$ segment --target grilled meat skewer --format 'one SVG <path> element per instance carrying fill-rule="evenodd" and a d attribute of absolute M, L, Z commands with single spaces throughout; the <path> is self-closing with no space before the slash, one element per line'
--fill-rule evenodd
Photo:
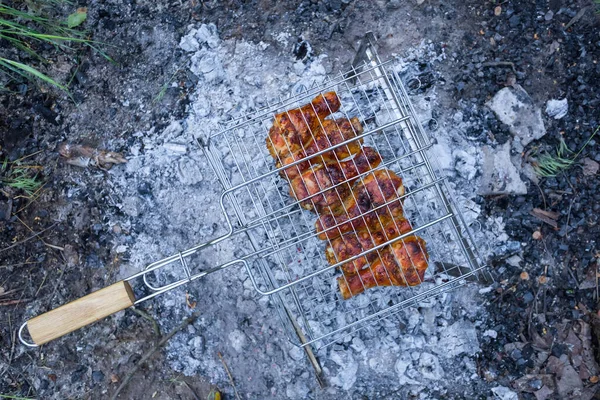
<path fill-rule="evenodd" d="M 335 92 L 328 92 L 318 96 L 310 103 L 299 108 L 290 110 L 276 115 L 268 136 L 266 140 L 266 144 L 269 151 L 273 158 L 278 159 L 280 155 L 298 151 L 312 138 L 312 134 L 320 125 L 322 119 L 335 112 L 340 108 L 340 100 Z"/>
<path fill-rule="evenodd" d="M 425 241 L 417 236 L 410 236 L 400 241 L 392 244 L 386 247 L 379 258 L 372 263 L 370 267 L 362 270 L 358 274 L 351 276 L 342 276 L 337 279 L 341 294 L 344 299 L 348 299 L 362 292 L 367 289 L 378 286 L 415 286 L 421 284 L 424 278 L 424 274 L 428 265 L 428 255 L 425 246 Z"/>
<path fill-rule="evenodd" d="M 328 262 L 332 265 L 350 258 L 393 239 L 412 230 L 410 222 L 403 217 L 393 218 L 390 215 L 380 218 L 380 222 L 375 230 L 367 228 L 357 232 L 349 232 L 331 241 L 326 248 L 326 255 Z M 358 274 L 365 266 L 367 266 L 379 257 L 379 251 L 373 251 L 363 256 L 352 261 L 341 265 L 340 269 L 347 277 Z"/>
<path fill-rule="evenodd" d="M 304 159 L 320 151 L 355 137 L 363 132 L 363 128 L 358 119 L 354 117 L 350 119 L 342 118 L 335 120 L 323 120 L 321 125 L 313 133 L 313 137 L 300 150 L 282 155 L 276 164 L 277 168 L 293 163 L 295 161 Z M 324 153 L 320 156 L 305 160 L 296 165 L 281 172 L 282 176 L 291 181 L 312 165 L 332 161 L 341 160 L 359 152 L 361 148 L 362 138 L 328 152 Z"/>
<path fill-rule="evenodd" d="M 378 166 L 381 162 L 381 158 L 377 151 L 369 147 L 364 147 L 356 154 L 352 158 L 342 161 L 328 161 L 327 163 L 314 166 L 305 171 L 299 176 L 290 182 L 290 196 L 300 201 L 303 208 L 316 211 L 326 210 L 330 207 L 334 208 L 340 204 L 342 200 L 348 196 L 352 182 L 360 175 Z M 311 197 L 309 197 L 321 192 L 321 194 Z"/>
<path fill-rule="evenodd" d="M 347 232 L 360 230 L 366 227 L 373 227 L 378 221 L 378 216 L 392 213 L 393 218 L 402 215 L 402 202 L 400 198 L 405 192 L 402 180 L 393 171 L 382 169 L 367 175 L 357 182 L 352 189 L 352 193 L 347 196 L 337 210 L 330 213 L 324 213 L 320 216 L 315 224 L 319 239 L 333 239 Z"/>

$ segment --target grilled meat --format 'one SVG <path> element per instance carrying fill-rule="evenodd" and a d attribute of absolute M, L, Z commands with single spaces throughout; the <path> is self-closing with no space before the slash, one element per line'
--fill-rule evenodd
<path fill-rule="evenodd" d="M 402 201 L 405 191 L 401 178 L 387 168 L 371 172 L 357 180 L 359 176 L 368 172 L 380 165 L 382 158 L 372 147 L 362 147 L 363 139 L 354 139 L 364 131 L 357 118 L 324 119 L 341 108 L 340 99 L 334 91 L 316 96 L 311 103 L 276 115 L 266 141 L 267 147 L 278 168 L 286 167 L 279 173 L 290 182 L 290 195 L 299 201 L 302 207 L 321 214 L 315 225 L 320 239 L 329 241 L 326 251 L 327 260 L 333 265 L 347 260 L 364 252 L 368 253 L 354 260 L 341 264 L 343 275 L 337 281 L 343 298 L 348 299 L 373 286 L 413 286 L 421 283 L 428 264 L 428 256 L 423 239 L 412 235 L 374 251 L 368 251 L 413 230 L 410 222 L 404 218 Z M 330 148 L 348 140 L 353 141 L 335 149 Z M 318 157 L 314 154 L 323 151 Z"/>
<path fill-rule="evenodd" d="M 342 276 L 337 279 L 341 294 L 344 299 L 348 299 L 362 292 L 367 289 L 378 286 L 416 286 L 423 282 L 425 272 L 428 265 L 428 255 L 425 246 L 425 241 L 417 236 L 410 236 L 388 246 L 381 252 L 381 256 L 372 263 L 370 267 L 362 270 L 357 274 L 352 276 Z"/>
<path fill-rule="evenodd" d="M 378 216 L 390 214 L 394 217 L 402 214 L 401 204 L 403 200 L 399 198 L 404 195 L 404 187 L 401 179 L 393 171 L 382 169 L 367 175 L 357 182 L 350 193 L 339 207 L 332 212 L 322 214 L 318 219 L 315 225 L 318 233 L 318 237 L 322 240 L 335 238 L 349 231 L 358 231 L 366 227 L 374 227 L 378 220 Z"/>
<path fill-rule="evenodd" d="M 293 153 L 301 149 L 312 138 L 312 134 L 320 125 L 322 119 L 335 112 L 340 108 L 340 100 L 335 92 L 328 92 L 318 96 L 310 103 L 299 108 L 290 110 L 276 115 L 273 126 L 271 128 L 266 143 L 267 147 L 273 158 L 278 159 L 281 154 Z"/>
<path fill-rule="evenodd" d="M 323 120 L 321 125 L 313 133 L 314 135 L 304 147 L 295 152 L 280 155 L 281 159 L 276 162 L 277 168 L 284 166 L 311 156 L 320 151 L 343 142 L 344 141 L 355 137 L 363 132 L 362 126 L 357 118 L 348 119 L 346 118 L 342 118 L 335 120 Z M 284 177 L 291 181 L 294 179 L 313 164 L 325 163 L 329 161 L 334 161 L 341 160 L 359 152 L 361 147 L 362 139 L 359 139 L 316 157 L 301 162 L 281 172 Z"/>
<path fill-rule="evenodd" d="M 381 158 L 377 151 L 369 147 L 364 147 L 356 154 L 352 158 L 342 161 L 337 161 L 329 160 L 325 163 L 314 166 L 305 171 L 299 176 L 290 182 L 290 195 L 300 201 L 303 208 L 316 211 L 325 210 L 340 204 L 342 200 L 347 197 L 350 191 L 350 186 L 357 176 L 370 170 L 378 166 L 381 161 Z M 320 192 L 320 194 L 312 196 Z"/>
<path fill-rule="evenodd" d="M 332 265 L 358 255 L 365 251 L 369 250 L 386 242 L 394 239 L 403 234 L 410 232 L 412 229 L 410 222 L 402 216 L 394 218 L 388 215 L 380 218 L 380 221 L 374 229 L 370 229 L 366 228 L 360 231 L 347 233 L 331 241 L 326 248 L 326 255 L 328 262 Z M 340 268 L 346 276 L 350 276 L 355 275 L 379 257 L 379 251 L 373 251 L 348 263 L 342 264 Z"/>

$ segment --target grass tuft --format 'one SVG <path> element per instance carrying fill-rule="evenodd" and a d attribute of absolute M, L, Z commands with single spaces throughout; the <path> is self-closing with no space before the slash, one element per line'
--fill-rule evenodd
<path fill-rule="evenodd" d="M 42 183 L 38 176 L 37 172 L 41 167 L 36 165 L 22 164 L 20 161 L 10 162 L 6 158 L 0 166 L 0 183 L 5 186 L 22 191 L 29 197 L 33 196 L 38 189 L 42 186 Z"/>
<path fill-rule="evenodd" d="M 571 167 L 581 153 L 594 137 L 600 128 L 599 126 L 592 134 L 577 153 L 575 153 L 569 149 L 564 140 L 561 138 L 558 148 L 556 150 L 555 154 L 546 153 L 539 156 L 533 167 L 536 174 L 541 177 L 548 178 L 555 177 L 560 173 Z"/>
<path fill-rule="evenodd" d="M 4 40 L 16 50 L 20 59 L 31 57 L 32 63 L 26 63 L 0 56 L 0 70 L 14 80 L 16 79 L 16 74 L 29 80 L 38 79 L 68 93 L 68 88 L 40 71 L 34 64 L 48 64 L 49 62 L 36 48 L 51 45 L 57 51 L 65 53 L 72 53 L 74 44 L 86 46 L 98 53 L 110 62 L 114 62 L 108 55 L 99 49 L 99 43 L 89 39 L 86 32 L 68 26 L 73 25 L 73 21 L 61 21 L 43 16 L 44 9 L 55 7 L 61 3 L 70 4 L 70 2 L 57 0 L 36 0 L 27 2 L 29 10 L 25 11 L 0 3 L 0 40 Z M 82 23 L 85 18 L 79 17 L 78 23 Z M 81 11 L 79 15 L 84 15 Z"/>

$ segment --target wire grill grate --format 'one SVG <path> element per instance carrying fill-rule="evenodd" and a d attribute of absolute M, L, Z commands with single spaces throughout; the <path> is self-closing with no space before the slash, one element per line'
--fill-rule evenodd
<path fill-rule="evenodd" d="M 255 287 L 262 294 L 271 294 L 284 321 L 291 314 L 306 336 L 303 345 L 313 343 L 324 345 L 337 340 L 348 333 L 437 294 L 460 286 L 472 277 L 479 277 L 482 267 L 469 232 L 445 185 L 428 156 L 431 143 L 420 124 L 400 79 L 392 71 L 393 64 L 380 62 L 375 54 L 371 53 L 371 60 L 317 86 L 272 104 L 245 117 L 229 122 L 204 145 L 206 153 L 225 190 L 222 199 L 222 207 L 233 223 L 232 235 L 244 232 L 251 243 L 242 257 Z M 275 115 L 308 104 L 315 96 L 335 90 L 341 101 L 341 109 L 328 118 L 358 118 L 365 130 L 358 137 L 382 156 L 383 161 L 379 167 L 394 171 L 402 178 L 406 191 L 404 195 L 404 212 L 414 231 L 400 236 L 399 240 L 416 233 L 425 240 L 430 258 L 424 282 L 418 286 L 373 288 L 348 300 L 342 300 L 336 281 L 339 271 L 326 261 L 324 249 L 326 244 L 315 236 L 315 214 L 302 209 L 288 193 L 288 183 L 281 177 L 264 143 Z"/>

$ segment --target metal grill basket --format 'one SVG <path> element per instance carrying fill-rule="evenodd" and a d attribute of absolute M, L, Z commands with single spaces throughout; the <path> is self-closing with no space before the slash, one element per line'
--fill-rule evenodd
<path fill-rule="evenodd" d="M 426 299 L 462 285 L 470 279 L 481 279 L 484 267 L 474 246 L 472 237 L 429 153 L 432 144 L 419 122 L 404 86 L 395 71 L 393 61 L 382 63 L 374 50 L 372 36 L 368 36 L 359 53 L 365 56 L 348 71 L 294 95 L 280 100 L 241 118 L 227 122 L 221 131 L 199 143 L 224 189 L 220 202 L 229 228 L 225 235 L 149 265 L 145 270 L 125 280 L 142 279 L 152 293 L 135 301 L 139 303 L 166 291 L 227 267 L 244 265 L 255 288 L 259 293 L 270 296 L 293 342 L 299 345 L 320 347 L 339 340 L 348 334 Z M 426 241 L 430 262 L 423 281 L 418 287 L 375 287 L 345 301 L 341 298 L 336 280 L 341 274 L 338 268 L 342 262 L 330 266 L 325 257 L 325 242 L 316 237 L 315 214 L 303 209 L 290 195 L 287 181 L 282 178 L 265 144 L 274 115 L 308 104 L 318 95 L 335 91 L 341 101 L 341 109 L 330 117 L 358 117 L 364 129 L 361 134 L 334 147 L 338 147 L 361 138 L 382 156 L 381 168 L 392 170 L 402 178 L 406 190 L 403 205 L 405 216 L 412 223 L 413 231 L 399 236 L 395 242 L 415 233 Z M 207 270 L 198 271 L 188 265 L 189 258 L 207 247 L 234 240 L 237 259 Z M 166 285 L 157 283 L 162 280 L 156 272 L 168 266 L 180 276 Z M 378 251 L 390 241 L 368 251 Z"/>

